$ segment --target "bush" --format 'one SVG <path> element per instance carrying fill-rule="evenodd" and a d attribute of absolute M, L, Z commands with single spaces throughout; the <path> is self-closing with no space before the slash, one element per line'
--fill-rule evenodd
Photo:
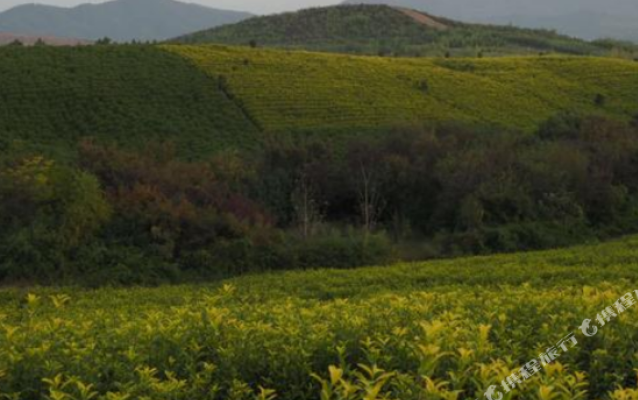
<path fill-rule="evenodd" d="M 176 264 L 168 262 L 162 257 L 139 248 L 114 244 L 108 245 L 98 242 L 82 247 L 73 257 L 73 283 L 80 283 L 90 287 L 130 285 L 157 285 L 165 283 L 175 283 L 182 279 L 181 272 Z"/>
<path fill-rule="evenodd" d="M 203 276 L 211 278 L 225 277 L 250 273 L 290 269 L 331 268 L 352 268 L 361 266 L 387 264 L 397 259 L 394 247 L 385 234 L 368 234 L 352 231 L 345 232 L 333 231 L 305 239 L 291 233 L 276 235 L 265 243 L 249 238 L 231 241 L 222 241 L 209 248 L 189 253 L 181 259 L 181 266 L 188 276 Z"/>
<path fill-rule="evenodd" d="M 345 234 L 337 233 L 298 242 L 293 248 L 293 253 L 298 267 L 303 269 L 319 267 L 334 268 L 352 268 L 360 266 L 386 264 L 395 260 L 396 256 L 393 246 L 384 233 L 373 234 L 351 231 Z"/>

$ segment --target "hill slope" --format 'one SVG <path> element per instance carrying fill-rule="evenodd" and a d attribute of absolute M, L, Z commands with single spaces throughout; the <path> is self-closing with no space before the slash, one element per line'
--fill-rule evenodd
<path fill-rule="evenodd" d="M 638 28 L 635 23 L 638 13 L 638 3 L 633 0 L 614 0 L 607 2 L 595 0 L 566 0 L 562 1 L 546 0 L 529 1 L 525 0 L 484 0 L 480 2 L 469 0 L 346 0 L 343 4 L 385 4 L 411 8 L 466 21 L 484 23 L 513 24 L 535 28 L 554 29 L 566 34 L 589 39 L 612 37 L 619 39 L 638 41 Z"/>
<path fill-rule="evenodd" d="M 546 52 L 555 52 L 575 54 L 606 55 L 609 49 L 596 43 L 591 43 L 547 31 L 524 29 L 505 26 L 474 25 L 456 22 L 408 9 L 390 7 L 382 5 L 354 5 L 317 8 L 270 16 L 252 18 L 239 23 L 206 30 L 176 38 L 174 42 L 191 44 L 212 43 L 243 45 L 251 43 L 266 46 L 304 49 L 308 50 L 365 54 L 428 55 L 442 56 L 446 54 L 455 55 L 476 56 L 479 51 L 486 55 L 520 54 Z"/>
<path fill-rule="evenodd" d="M 635 397 L 635 341 L 638 310 L 635 282 L 638 272 L 638 238 L 629 238 L 613 243 L 547 252 L 518 254 L 370 268 L 353 271 L 324 270 L 254 276 L 208 285 L 102 290 L 52 289 L 0 290 L 0 306 L 5 339 L 0 342 L 0 367 L 4 373 L 0 396 L 44 398 L 56 382 L 79 382 L 83 385 L 66 384 L 64 393 L 74 395 L 83 389 L 96 398 L 170 398 L 196 400 L 211 399 L 211 392 L 219 398 L 265 399 L 274 393 L 282 400 L 306 400 L 324 398 L 370 399 L 370 390 L 380 393 L 376 398 L 419 400 L 435 392 L 437 398 L 483 398 L 484 390 L 546 352 L 553 345 L 556 362 L 546 365 L 527 383 L 516 388 L 519 398 L 533 398 L 550 391 L 564 398 L 622 399 Z M 598 335 L 586 338 L 579 328 L 585 319 L 591 319 Z M 606 308 L 614 311 L 604 326 L 595 319 Z M 567 352 L 555 343 L 573 333 L 577 344 L 565 340 Z M 103 377 L 105 370 L 118 378 L 118 387 Z M 624 295 L 626 300 L 613 306 Z"/>
<path fill-rule="evenodd" d="M 34 36 L 41 35 L 50 35 L 94 40 L 105 37 L 120 41 L 141 40 L 161 40 L 202 29 L 235 22 L 248 18 L 250 14 L 238 12 L 213 9 L 193 4 L 189 4 L 171 0 L 117 0 L 99 4 L 85 4 L 72 8 L 64 8 L 32 4 L 16 7 L 0 14 L 0 31 L 3 31 Z"/>
<path fill-rule="evenodd" d="M 96 46 L 69 48 L 40 47 L 30 48 L 3 47 L 0 51 L 0 148 L 7 149 L 15 140 L 58 154 L 69 154 L 81 137 L 92 136 L 130 146 L 140 146 L 158 139 L 174 141 L 184 157 L 199 157 L 226 147 L 250 148 L 258 145 L 269 134 L 317 134 L 338 136 L 384 131 L 398 124 L 450 121 L 458 121 L 476 125 L 497 126 L 533 131 L 541 122 L 561 111 L 604 114 L 625 120 L 638 112 L 638 63 L 610 58 L 576 57 L 514 57 L 475 59 L 417 59 L 366 57 L 234 47 L 164 45 L 160 46 Z"/>
<path fill-rule="evenodd" d="M 532 130 L 542 121 L 560 111 L 600 112 L 619 117 L 634 115 L 638 108 L 638 63 L 616 59 L 567 57 L 529 57 L 482 59 L 414 59 L 366 57 L 215 46 L 188 46 L 166 45 L 164 49 L 189 58 L 211 76 L 221 80 L 227 91 L 240 100 L 247 111 L 266 131 L 277 131 L 331 129 L 350 130 L 388 126 L 396 123 L 451 120 Z M 604 104 L 595 104 L 598 95 L 605 99 Z"/>
<path fill-rule="evenodd" d="M 192 156 L 213 151 L 220 146 L 241 142 L 243 137 L 252 133 L 254 129 L 241 112 L 218 88 L 216 83 L 180 57 L 149 46 L 88 46 L 71 48 L 47 47 L 19 48 L 0 47 L 0 149 L 5 149 L 16 140 L 51 153 L 66 155 L 73 150 L 81 137 L 90 136 L 127 145 L 140 146 L 158 139 L 175 141 L 181 154 Z"/>

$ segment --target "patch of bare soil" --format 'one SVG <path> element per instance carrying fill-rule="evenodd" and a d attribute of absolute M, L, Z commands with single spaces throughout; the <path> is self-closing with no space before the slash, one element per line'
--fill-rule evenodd
<path fill-rule="evenodd" d="M 419 12 L 415 10 L 405 8 L 397 7 L 396 9 L 415 20 L 417 22 L 421 24 L 431 28 L 440 30 L 444 30 L 448 29 L 448 26 L 436 20 L 432 17 L 426 14 Z"/>

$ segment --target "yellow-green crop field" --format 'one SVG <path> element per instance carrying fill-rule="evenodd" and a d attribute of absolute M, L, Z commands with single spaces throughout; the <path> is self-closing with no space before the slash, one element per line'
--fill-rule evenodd
<path fill-rule="evenodd" d="M 561 250 L 366 268 L 350 271 L 324 270 L 278 273 L 243 277 L 214 284 L 153 288 L 81 290 L 77 289 L 6 289 L 0 291 L 0 399 L 185 399 L 363 399 L 475 399 L 526 363 L 574 331 L 579 342 L 519 387 L 503 395 L 503 399 L 638 399 L 636 369 L 638 365 L 638 304 L 610 319 L 595 336 L 586 337 L 577 329 L 585 318 L 594 320 L 599 312 L 623 295 L 638 289 L 638 236 L 612 242 Z"/>
<path fill-rule="evenodd" d="M 311 129 L 375 128 L 404 123 L 448 121 L 472 122 L 526 130 L 532 130 L 548 118 L 562 111 L 590 113 L 603 113 L 622 118 L 635 114 L 638 101 L 638 62 L 608 58 L 547 56 L 474 59 L 417 59 L 368 57 L 217 46 L 189 46 L 167 45 L 163 49 L 187 57 L 214 78 L 223 80 L 230 94 L 262 128 L 268 131 L 289 131 Z"/>

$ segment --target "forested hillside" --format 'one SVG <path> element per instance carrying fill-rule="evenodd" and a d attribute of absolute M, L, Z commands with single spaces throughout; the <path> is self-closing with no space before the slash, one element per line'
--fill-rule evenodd
<path fill-rule="evenodd" d="M 546 52 L 587 55 L 623 54 L 629 56 L 638 55 L 638 47 L 630 44 L 608 42 L 589 42 L 558 34 L 553 31 L 525 29 L 509 26 L 484 25 L 463 23 L 404 8 L 397 8 L 381 5 L 351 5 L 306 9 L 299 12 L 252 18 L 238 23 L 206 30 L 176 38 L 174 42 L 192 44 L 216 43 L 221 44 L 264 46 L 334 52 L 377 55 L 410 56 L 493 56 L 517 54 L 536 54 Z"/>
<path fill-rule="evenodd" d="M 551 29 L 565 34 L 588 39 L 611 38 L 638 41 L 638 28 L 634 22 L 638 15 L 638 3 L 633 0 L 615 0 L 604 2 L 597 0 L 566 0 L 562 1 L 548 0 L 485 0 L 481 1 L 467 0 L 345 0 L 343 4 L 385 4 L 400 7 L 407 7 L 468 22 L 485 23 L 510 24 L 526 27 Z"/>

